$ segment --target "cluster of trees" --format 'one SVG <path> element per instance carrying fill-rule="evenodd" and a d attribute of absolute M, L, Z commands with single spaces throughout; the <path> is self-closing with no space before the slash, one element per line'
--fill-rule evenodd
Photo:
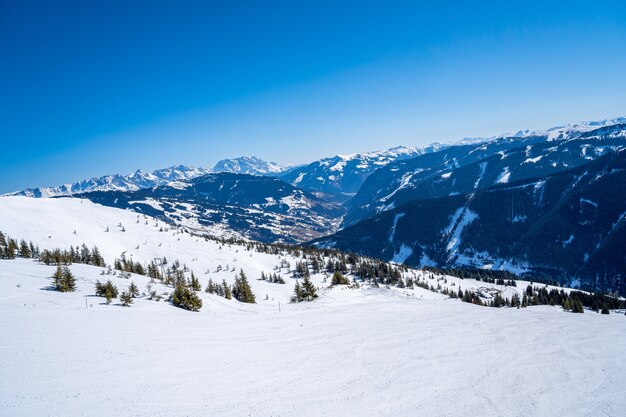
<path fill-rule="evenodd" d="M 129 273 L 134 273 L 140 275 L 146 275 L 146 271 L 144 267 L 140 262 L 136 262 L 131 259 L 127 259 L 123 254 L 121 259 L 114 259 L 114 269 L 119 270 Z"/>
<path fill-rule="evenodd" d="M 202 306 L 202 301 L 196 293 L 186 285 L 183 283 L 177 283 L 171 297 L 171 301 L 174 306 L 185 309 L 191 311 L 199 311 Z"/>
<path fill-rule="evenodd" d="M 224 279 L 221 284 L 215 282 L 211 279 L 209 279 L 205 291 L 210 294 L 214 294 L 223 297 L 227 299 L 232 299 L 232 291 L 231 286 L 227 284 Z"/>
<path fill-rule="evenodd" d="M 4 235 L 1 231 L 0 233 L 0 259 L 12 259 L 16 257 L 16 253 L 18 249 L 18 244 L 16 240 Z"/>
<path fill-rule="evenodd" d="M 318 297 L 317 290 L 310 279 L 308 273 L 304 278 L 301 285 L 297 280 L 294 290 L 294 293 L 291 299 L 292 302 L 312 301 Z"/>
<path fill-rule="evenodd" d="M 91 250 L 85 244 L 75 248 L 70 245 L 70 250 L 62 250 L 58 249 L 48 250 L 46 249 L 40 252 L 39 256 L 39 260 L 46 265 L 62 264 L 67 265 L 74 263 L 79 263 L 103 267 L 105 266 L 105 262 L 96 245 Z"/>
<path fill-rule="evenodd" d="M 0 259 L 13 259 L 18 256 L 24 258 L 36 259 L 47 265 L 69 265 L 73 263 L 79 263 L 103 267 L 105 266 L 104 260 L 97 247 L 95 246 L 91 249 L 84 244 L 76 247 L 70 246 L 70 250 L 64 250 L 56 249 L 50 250 L 46 249 L 42 250 L 31 242 L 27 242 L 22 239 L 18 244 L 17 240 L 11 238 L 0 232 Z"/>
<path fill-rule="evenodd" d="M 118 297 L 118 290 L 116 286 L 109 280 L 104 283 L 97 281 L 95 285 L 95 295 L 101 297 L 105 297 L 107 304 L 110 304 L 113 299 Z"/>
<path fill-rule="evenodd" d="M 349 279 L 342 274 L 338 271 L 335 271 L 331 279 L 331 286 L 338 285 L 349 285 L 350 283 Z"/>
<path fill-rule="evenodd" d="M 52 276 L 52 286 L 54 290 L 61 292 L 74 292 L 76 289 L 76 280 L 69 268 L 70 267 L 58 265 L 55 272 Z"/>
<path fill-rule="evenodd" d="M 283 284 L 287 283 L 285 281 L 280 274 L 278 274 L 275 272 L 270 274 L 264 275 L 266 274 L 262 271 L 260 280 L 272 283 Z M 307 273 L 308 275 L 308 270 Z"/>
<path fill-rule="evenodd" d="M 457 268 L 447 269 L 432 267 L 427 266 L 422 269 L 426 271 L 438 275 L 447 275 L 456 277 L 462 279 L 474 279 L 493 284 L 512 286 L 517 287 L 516 280 L 520 280 L 520 277 L 512 272 L 500 270 L 489 270 L 476 268 L 460 269 Z"/>
<path fill-rule="evenodd" d="M 0 259 L 13 259 L 17 256 L 24 258 L 37 258 L 39 255 L 39 248 L 31 242 L 28 243 L 22 239 L 18 244 L 17 240 L 11 238 L 0 232 Z"/>

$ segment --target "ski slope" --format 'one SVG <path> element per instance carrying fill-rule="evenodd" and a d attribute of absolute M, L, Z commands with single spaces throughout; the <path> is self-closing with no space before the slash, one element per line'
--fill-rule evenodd
<path fill-rule="evenodd" d="M 0 417 L 39 416 L 391 416 L 623 416 L 626 408 L 626 318 L 624 314 L 566 313 L 558 307 L 540 306 L 521 309 L 479 307 L 423 289 L 329 287 L 322 273 L 311 276 L 321 297 L 310 303 L 288 304 L 295 281 L 286 267 L 280 270 L 288 284 L 273 284 L 257 280 L 261 271 L 272 272 L 285 259 L 294 267 L 297 259 L 289 255 L 270 255 L 195 237 L 150 218 L 78 199 L 35 199 L 3 196 L 0 200 L 0 230 L 14 238 L 31 240 L 42 248 L 66 248 L 80 244 L 97 245 L 108 264 L 123 253 L 143 262 L 166 256 L 171 263 L 176 258 L 194 270 L 204 287 L 208 279 L 233 281 L 236 272 L 243 268 L 257 297 L 257 304 L 246 304 L 201 292 L 204 307 L 197 313 L 174 308 L 169 302 L 138 297 L 129 309 L 94 296 L 95 281 L 111 279 L 121 292 L 133 281 L 145 293 L 150 278 L 133 274 L 130 279 L 101 275 L 102 268 L 77 264 L 70 266 L 78 281 L 76 293 L 60 293 L 47 290 L 55 268 L 29 259 L 0 260 L 0 413 Z M 480 291 L 487 299 L 494 290 L 508 297 L 528 285 L 520 280 L 516 288 L 410 270 L 404 276 L 425 280 L 435 287 Z M 166 296 L 173 289 L 155 282 L 157 292 Z"/>
<path fill-rule="evenodd" d="M 312 303 L 282 305 L 281 311 L 268 305 L 246 305 L 210 296 L 200 313 L 192 313 L 140 297 L 130 308 L 103 304 L 104 300 L 93 296 L 93 283 L 100 278 L 99 268 L 77 264 L 71 267 L 78 279 L 77 293 L 61 293 L 44 290 L 55 268 L 20 259 L 0 261 L 0 356 L 0 416 L 343 416 L 347 415 L 394 416 L 440 415 L 453 416 L 622 416 L 626 405 L 625 319 L 622 315 L 568 314 L 555 307 L 535 307 L 524 309 L 497 309 L 475 306 L 420 289 L 415 298 L 382 289 L 359 289 L 335 288 L 323 291 L 320 299 Z M 114 278 L 120 290 L 131 280 Z M 131 277 L 143 290 L 145 277 Z"/>

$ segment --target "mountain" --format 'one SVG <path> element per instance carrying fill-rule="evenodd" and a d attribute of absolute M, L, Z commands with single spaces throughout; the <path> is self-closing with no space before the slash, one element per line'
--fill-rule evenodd
<path fill-rule="evenodd" d="M 499 138 L 494 140 L 465 145 L 450 146 L 442 150 L 391 163 L 371 174 L 355 196 L 344 205 L 349 209 L 342 226 L 352 225 L 365 218 L 416 199 L 426 199 L 473 192 L 500 183 L 505 183 L 530 178 L 542 177 L 588 163 L 610 151 L 626 147 L 626 124 L 617 124 L 593 129 L 567 130 L 567 136 L 562 129 L 555 135 L 556 130 L 548 130 L 541 134 Z"/>
<path fill-rule="evenodd" d="M 241 174 L 260 175 L 270 175 L 274 176 L 285 172 L 288 168 L 274 162 L 267 162 L 259 158 L 252 156 L 243 156 L 237 158 L 221 160 L 214 165 L 213 172 L 225 172 Z"/>
<path fill-rule="evenodd" d="M 335 231 L 344 211 L 342 207 L 319 198 L 313 194 L 299 189 L 277 178 L 243 174 L 221 173 L 213 173 L 189 180 L 173 182 L 166 185 L 133 191 L 100 191 L 80 194 L 76 196 L 104 205 L 132 210 L 153 216 L 173 224 L 182 225 L 195 231 L 217 236 L 244 238 L 267 242 L 300 242 L 316 238 Z"/>
<path fill-rule="evenodd" d="M 566 283 L 575 279 L 588 288 L 599 288 L 626 293 L 626 151 L 623 149 L 607 153 L 578 167 L 538 178 L 528 178 L 515 181 L 501 181 L 484 188 L 469 193 L 414 200 L 397 207 L 382 212 L 334 234 L 315 241 L 315 245 L 350 251 L 415 266 L 462 267 L 508 270 L 519 273 L 528 273 L 535 277 L 546 276 Z"/>
<path fill-rule="evenodd" d="M 38 198 L 64 196 L 95 191 L 134 191 L 166 184 L 173 181 L 178 181 L 192 179 L 210 173 L 210 169 L 182 165 L 178 165 L 167 168 L 156 170 L 150 173 L 140 170 L 128 175 L 109 175 L 54 187 L 44 187 L 32 188 L 7 194 L 8 195 L 18 195 Z"/>
<path fill-rule="evenodd" d="M 344 200 L 358 191 L 365 180 L 374 171 L 392 162 L 409 158 L 435 151 L 440 146 L 435 144 L 424 148 L 406 147 L 398 147 L 380 151 L 342 155 L 322 159 L 291 170 L 279 177 L 291 184 L 300 188 L 330 195 L 338 196 Z"/>

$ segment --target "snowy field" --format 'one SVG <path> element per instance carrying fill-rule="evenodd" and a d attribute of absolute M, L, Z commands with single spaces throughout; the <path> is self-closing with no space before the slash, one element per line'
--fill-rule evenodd
<path fill-rule="evenodd" d="M 66 248 L 83 243 L 98 246 L 108 264 L 123 253 L 145 263 L 162 255 L 190 266 L 204 286 L 208 279 L 233 281 L 235 271 L 244 270 L 257 297 L 257 304 L 245 304 L 202 292 L 203 307 L 200 312 L 190 312 L 140 296 L 129 309 L 94 296 L 94 282 L 109 279 L 122 291 L 133 281 L 144 292 L 150 279 L 133 274 L 130 279 L 100 275 L 102 268 L 77 264 L 70 267 L 78 281 L 77 293 L 60 293 L 47 290 L 54 268 L 26 259 L 0 261 L 0 416 L 520 416 L 626 416 L 626 317 L 622 314 L 567 314 L 559 307 L 539 306 L 522 309 L 480 307 L 422 289 L 328 287 L 321 273 L 312 276 L 321 297 L 311 303 L 288 304 L 295 282 L 286 268 L 280 270 L 288 284 L 282 285 L 257 280 L 261 272 L 275 272 L 283 259 L 294 267 L 297 257 L 269 255 L 198 238 L 132 212 L 104 207 L 78 199 L 33 199 L 14 197 L 0 199 L 0 230 L 15 238 L 31 240 L 42 248 Z M 523 291 L 527 283 L 519 282 L 517 288 L 449 277 L 431 278 L 420 271 L 409 271 L 404 277 L 414 276 L 440 287 L 471 289 L 487 294 L 497 289 L 507 296 Z M 171 291 L 171 287 L 154 284 L 159 293 Z"/>
<path fill-rule="evenodd" d="M 555 307 L 533 307 L 525 309 L 497 309 L 475 306 L 418 288 L 424 297 L 414 299 L 381 289 L 325 289 L 320 299 L 312 303 L 282 305 L 281 312 L 269 305 L 247 305 L 210 296 L 200 313 L 187 312 L 165 303 L 138 298 L 131 308 L 103 304 L 104 300 L 93 296 L 93 282 L 99 278 L 99 268 L 82 265 L 71 266 L 78 279 L 77 293 L 61 293 L 44 290 L 54 269 L 28 260 L 0 261 L 0 355 L 0 416 L 321 416 L 369 415 L 420 416 L 623 416 L 626 405 L 626 320 L 622 315 L 568 314 Z M 130 280 L 114 278 L 121 290 Z M 132 277 L 141 286 L 142 277 Z"/>

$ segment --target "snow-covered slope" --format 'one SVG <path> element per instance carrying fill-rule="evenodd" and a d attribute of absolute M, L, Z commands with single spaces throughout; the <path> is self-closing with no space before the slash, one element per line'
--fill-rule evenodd
<path fill-rule="evenodd" d="M 519 309 L 489 309 L 446 298 L 420 288 L 411 296 L 381 289 L 334 289 L 325 291 L 317 302 L 301 304 L 282 304 L 280 313 L 276 302 L 247 305 L 203 294 L 205 305 L 199 313 L 192 313 L 141 297 L 129 308 L 104 304 L 102 298 L 93 297 L 94 282 L 100 278 L 98 268 L 81 265 L 70 266 L 78 281 L 77 293 L 61 293 L 45 290 L 54 268 L 26 260 L 0 261 L 0 332 L 2 336 L 0 378 L 0 416 L 20 417 L 45 415 L 134 416 L 337 416 L 341 415 L 396 416 L 436 415 L 457 416 L 621 416 L 626 406 L 626 357 L 622 351 L 626 341 L 623 315 L 567 314 L 548 306 Z M 144 289 L 148 279 L 134 275 L 131 279 L 112 278 L 115 285 L 124 290 L 131 280 Z"/>
<path fill-rule="evenodd" d="M 7 195 L 19 195 L 31 197 L 48 197 L 63 196 L 95 191 L 133 191 L 161 185 L 174 181 L 187 180 L 211 173 L 211 170 L 205 168 L 180 165 L 167 168 L 156 170 L 151 173 L 139 170 L 131 174 L 125 175 L 116 174 L 79 181 L 75 183 L 52 187 L 38 187 L 10 193 Z"/>
<path fill-rule="evenodd" d="M 101 274 L 101 268 L 77 264 L 69 266 L 77 279 L 77 292 L 61 293 L 47 290 L 55 268 L 29 259 L 0 260 L 0 324 L 2 365 L 0 369 L 0 416 L 77 415 L 104 416 L 207 416 L 273 415 L 290 416 L 377 415 L 412 416 L 553 415 L 618 416 L 626 405 L 622 390 L 626 383 L 626 358 L 621 350 L 626 341 L 623 314 L 568 314 L 557 307 L 485 308 L 419 288 L 330 287 L 322 273 L 311 275 L 321 297 L 312 303 L 288 304 L 295 280 L 290 275 L 298 258 L 286 251 L 268 255 L 242 245 L 205 240 L 170 227 L 151 217 L 74 198 L 43 199 L 0 197 L 0 230 L 15 238 L 30 240 L 42 248 L 66 248 L 80 244 L 97 245 L 108 264 L 122 254 L 142 263 L 166 256 L 170 263 L 177 259 L 195 272 L 204 288 L 208 280 L 232 282 L 236 272 L 243 268 L 257 297 L 257 304 L 246 304 L 201 292 L 203 307 L 198 314 L 175 308 L 167 301 L 152 301 L 141 294 L 128 309 L 94 296 L 94 282 L 109 279 L 122 291 L 133 281 L 145 293 L 150 278 L 133 274 L 130 279 Z M 527 283 L 519 280 L 517 288 L 408 270 L 401 274 L 441 287 L 477 291 L 488 299 L 496 290 L 507 296 L 524 289 Z M 288 284 L 273 284 L 258 280 L 261 271 L 281 273 Z M 152 284 L 159 294 L 170 292 L 171 288 L 157 282 Z"/>
<path fill-rule="evenodd" d="M 240 174 L 261 175 L 277 175 L 288 169 L 284 166 L 274 162 L 268 162 L 254 156 L 243 156 L 237 158 L 220 160 L 220 161 L 216 163 L 213 169 L 214 172 L 227 172 Z"/>
<path fill-rule="evenodd" d="M 42 249 L 69 249 L 70 245 L 75 246 L 85 244 L 90 247 L 97 246 L 108 264 L 112 264 L 115 258 L 119 258 L 123 255 L 146 264 L 156 258 L 165 257 L 171 262 L 176 259 L 199 275 L 204 284 L 209 277 L 220 282 L 224 279 L 231 283 L 237 270 L 243 269 L 250 279 L 253 289 L 260 299 L 266 295 L 287 302 L 293 291 L 293 285 L 281 285 L 258 281 L 262 271 L 266 273 L 277 272 L 289 275 L 288 269 L 280 271 L 273 269 L 281 263 L 277 256 L 247 251 L 244 246 L 222 244 L 216 241 L 200 239 L 149 216 L 140 215 L 132 211 L 103 206 L 84 199 L 70 198 L 46 199 L 33 199 L 25 197 L 0 197 L 0 231 L 16 238 L 31 241 Z M 291 264 L 295 266 L 295 260 L 291 257 Z M 215 272 L 221 265 L 222 271 Z"/>

